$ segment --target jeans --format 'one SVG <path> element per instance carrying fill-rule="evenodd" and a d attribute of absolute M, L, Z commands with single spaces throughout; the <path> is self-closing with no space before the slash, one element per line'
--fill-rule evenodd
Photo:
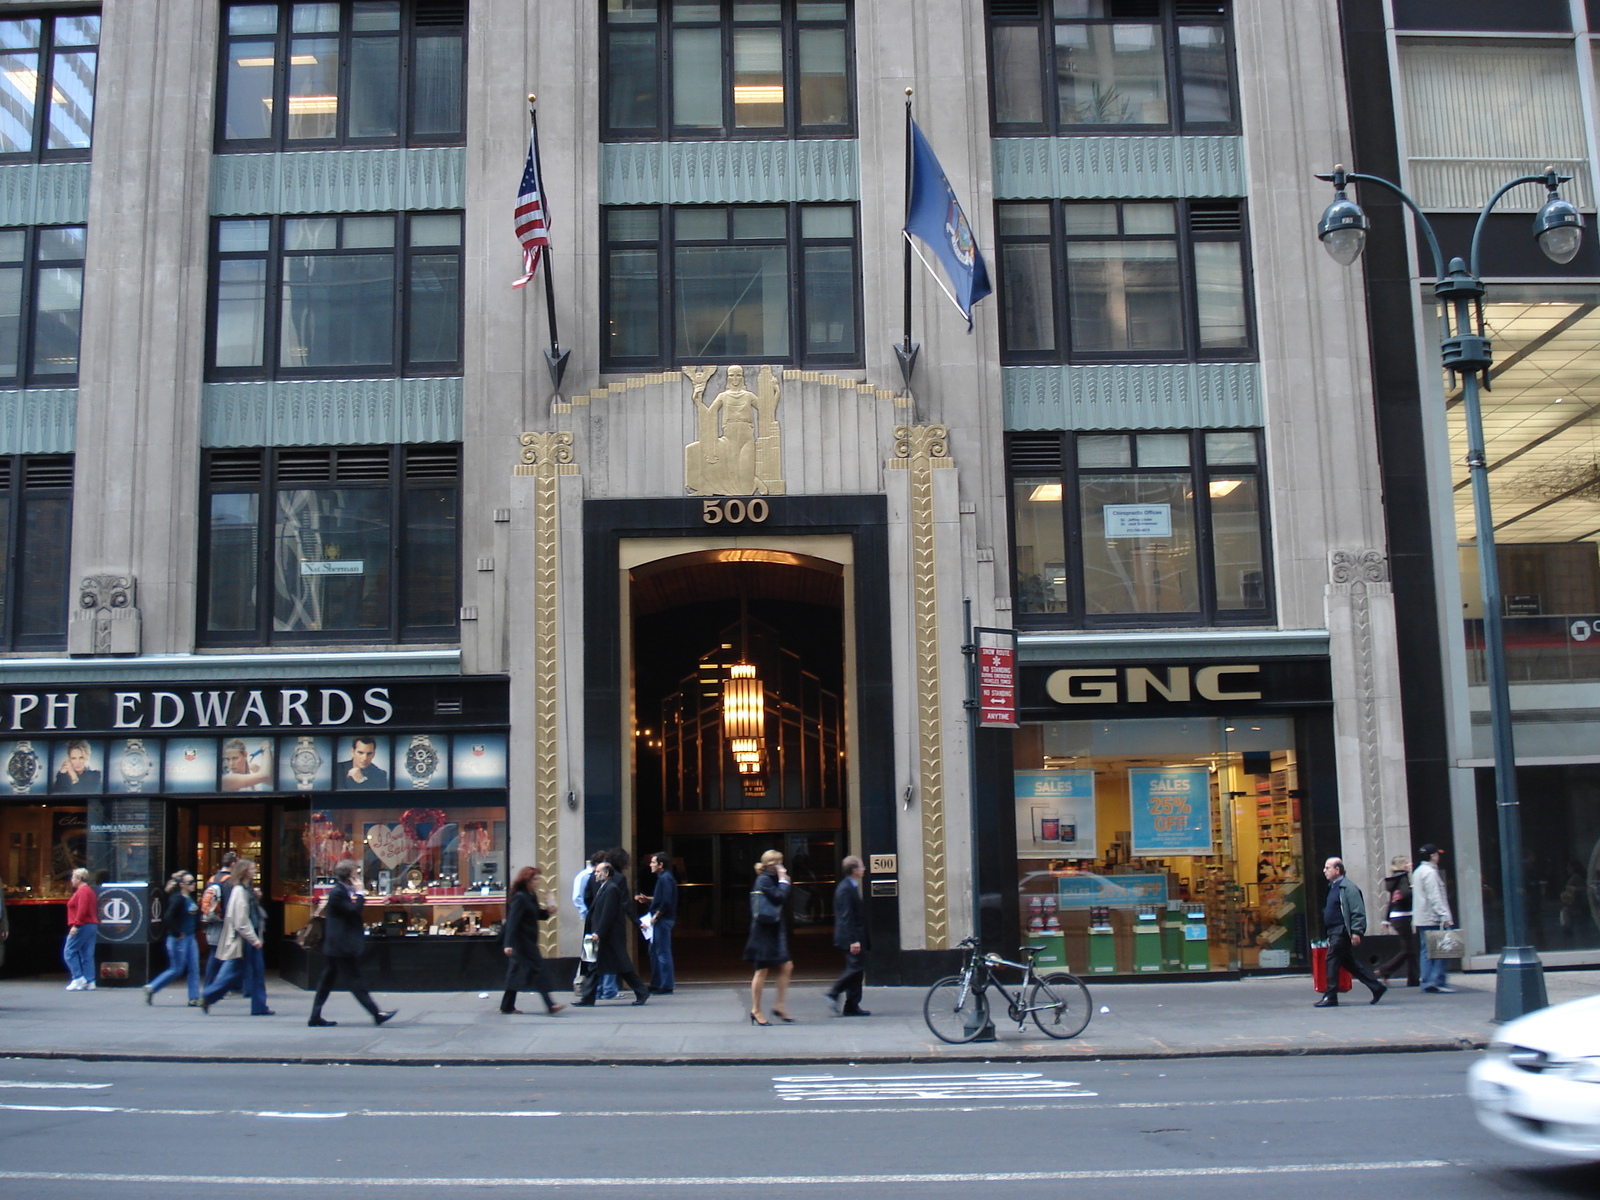
<path fill-rule="evenodd" d="M 676 987 L 672 951 L 672 932 L 675 922 L 671 920 L 659 920 L 653 923 L 651 939 L 648 944 L 651 973 L 650 986 L 654 989 L 670 990 Z"/>
<path fill-rule="evenodd" d="M 97 940 L 97 924 L 87 924 L 70 928 L 63 947 L 63 959 L 71 980 L 83 979 L 88 982 L 95 982 L 95 948 Z"/>
<path fill-rule="evenodd" d="M 153 994 L 186 973 L 188 988 L 188 997 L 191 1001 L 197 999 L 200 993 L 199 980 L 198 952 L 193 935 L 168 936 L 165 943 L 169 966 L 146 986 Z"/>
<path fill-rule="evenodd" d="M 1438 925 L 1423 926 L 1418 924 L 1415 928 L 1419 948 L 1420 978 L 1421 987 L 1425 988 L 1446 986 L 1447 974 L 1444 960 L 1430 959 L 1427 943 L 1427 931 L 1441 929 Z"/>
<path fill-rule="evenodd" d="M 251 1015 L 269 1015 L 271 1010 L 267 1006 L 264 977 L 264 961 L 262 949 L 246 943 L 241 948 L 241 955 L 237 958 L 222 961 L 215 981 L 202 995 L 203 1003 L 210 1005 L 222 998 L 230 988 L 237 986 L 242 993 L 251 1000 Z"/>

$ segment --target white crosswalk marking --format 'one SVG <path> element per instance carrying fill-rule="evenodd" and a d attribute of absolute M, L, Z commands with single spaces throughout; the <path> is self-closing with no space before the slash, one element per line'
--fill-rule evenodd
<path fill-rule="evenodd" d="M 9 1081 L 0 1080 L 0 1088 L 11 1089 L 26 1089 L 97 1090 L 111 1087 L 111 1083 L 49 1082 Z"/>
<path fill-rule="evenodd" d="M 779 1098 L 788 1101 L 976 1100 L 1094 1097 L 1098 1093 L 1079 1091 L 1079 1082 L 1050 1080 L 1035 1072 L 990 1072 L 986 1073 L 877 1076 L 806 1076 L 774 1077 L 774 1086 Z"/>

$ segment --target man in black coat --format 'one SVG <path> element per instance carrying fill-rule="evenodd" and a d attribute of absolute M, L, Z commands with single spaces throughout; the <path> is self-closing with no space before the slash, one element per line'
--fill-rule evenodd
<path fill-rule="evenodd" d="M 864 979 L 864 954 L 870 947 L 866 900 L 863 890 L 864 864 L 858 856 L 845 857 L 842 864 L 846 873 L 837 885 L 834 895 L 835 924 L 834 943 L 845 955 L 844 971 L 825 995 L 837 1014 L 843 1016 L 870 1016 L 860 1005 Z"/>
<path fill-rule="evenodd" d="M 365 931 L 362 914 L 365 898 L 358 872 L 359 864 L 347 858 L 336 865 L 333 872 L 334 882 L 324 904 L 325 929 L 320 949 L 326 960 L 323 973 L 316 992 L 308 1025 L 314 1027 L 330 1027 L 338 1023 L 322 1018 L 322 1010 L 337 979 L 342 977 L 344 986 L 373 1018 L 375 1024 L 380 1025 L 393 1018 L 395 1011 L 381 1011 L 372 998 L 360 972 L 358 961 L 364 946 Z"/>
<path fill-rule="evenodd" d="M 648 1002 L 650 994 L 648 987 L 635 972 L 629 953 L 631 910 L 624 880 L 608 861 L 596 866 L 595 875 L 598 884 L 593 894 L 585 924 L 585 933 L 598 936 L 598 957 L 593 970 L 584 977 L 580 996 L 575 1003 L 579 1006 L 594 1006 L 601 976 L 610 974 L 632 989 L 635 995 L 634 1006 Z"/>

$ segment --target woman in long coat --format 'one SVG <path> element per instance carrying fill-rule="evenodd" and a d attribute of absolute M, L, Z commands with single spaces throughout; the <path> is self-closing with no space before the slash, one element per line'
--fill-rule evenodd
<path fill-rule="evenodd" d="M 554 1003 L 549 990 L 550 984 L 539 947 L 539 922 L 551 916 L 554 909 L 553 897 L 537 897 L 536 888 L 540 873 L 537 867 L 525 866 L 518 872 L 511 885 L 503 933 L 503 944 L 507 965 L 505 989 L 499 1011 L 503 1014 L 519 1013 L 516 1003 L 518 990 L 533 990 L 540 994 L 550 1015 L 560 1012 L 565 1006 Z"/>
<path fill-rule="evenodd" d="M 757 968 L 752 976 L 750 1022 L 764 1026 L 771 1024 L 762 1017 L 762 998 L 769 971 L 776 971 L 777 996 L 771 1014 L 783 1023 L 793 1023 L 786 1009 L 786 996 L 793 967 L 787 941 L 790 891 L 791 887 L 781 851 L 767 850 L 756 865 L 756 877 L 752 892 L 752 910 L 750 931 L 743 957 Z M 757 918 L 755 898 L 757 894 L 780 909 L 779 919 L 772 923 L 763 923 Z"/>
<path fill-rule="evenodd" d="M 601 881 L 594 894 L 585 924 L 585 934 L 596 933 L 598 940 L 598 957 L 593 969 L 584 979 L 578 1006 L 593 1006 L 600 979 L 607 974 L 612 974 L 635 992 L 634 1006 L 648 1002 L 650 994 L 647 986 L 635 972 L 628 950 L 632 918 L 631 900 L 624 881 L 607 861 L 596 866 L 595 877 Z"/>

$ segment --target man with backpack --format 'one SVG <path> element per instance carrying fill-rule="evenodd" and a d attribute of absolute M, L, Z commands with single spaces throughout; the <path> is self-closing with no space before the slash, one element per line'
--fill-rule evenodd
<path fill-rule="evenodd" d="M 220 965 L 216 952 L 222 940 L 228 895 L 232 888 L 231 879 L 233 865 L 238 859 L 237 851 L 229 850 L 223 853 L 220 867 L 207 883 L 200 900 L 200 919 L 201 931 L 211 952 L 206 968 L 204 987 L 209 988 L 214 981 Z"/>

